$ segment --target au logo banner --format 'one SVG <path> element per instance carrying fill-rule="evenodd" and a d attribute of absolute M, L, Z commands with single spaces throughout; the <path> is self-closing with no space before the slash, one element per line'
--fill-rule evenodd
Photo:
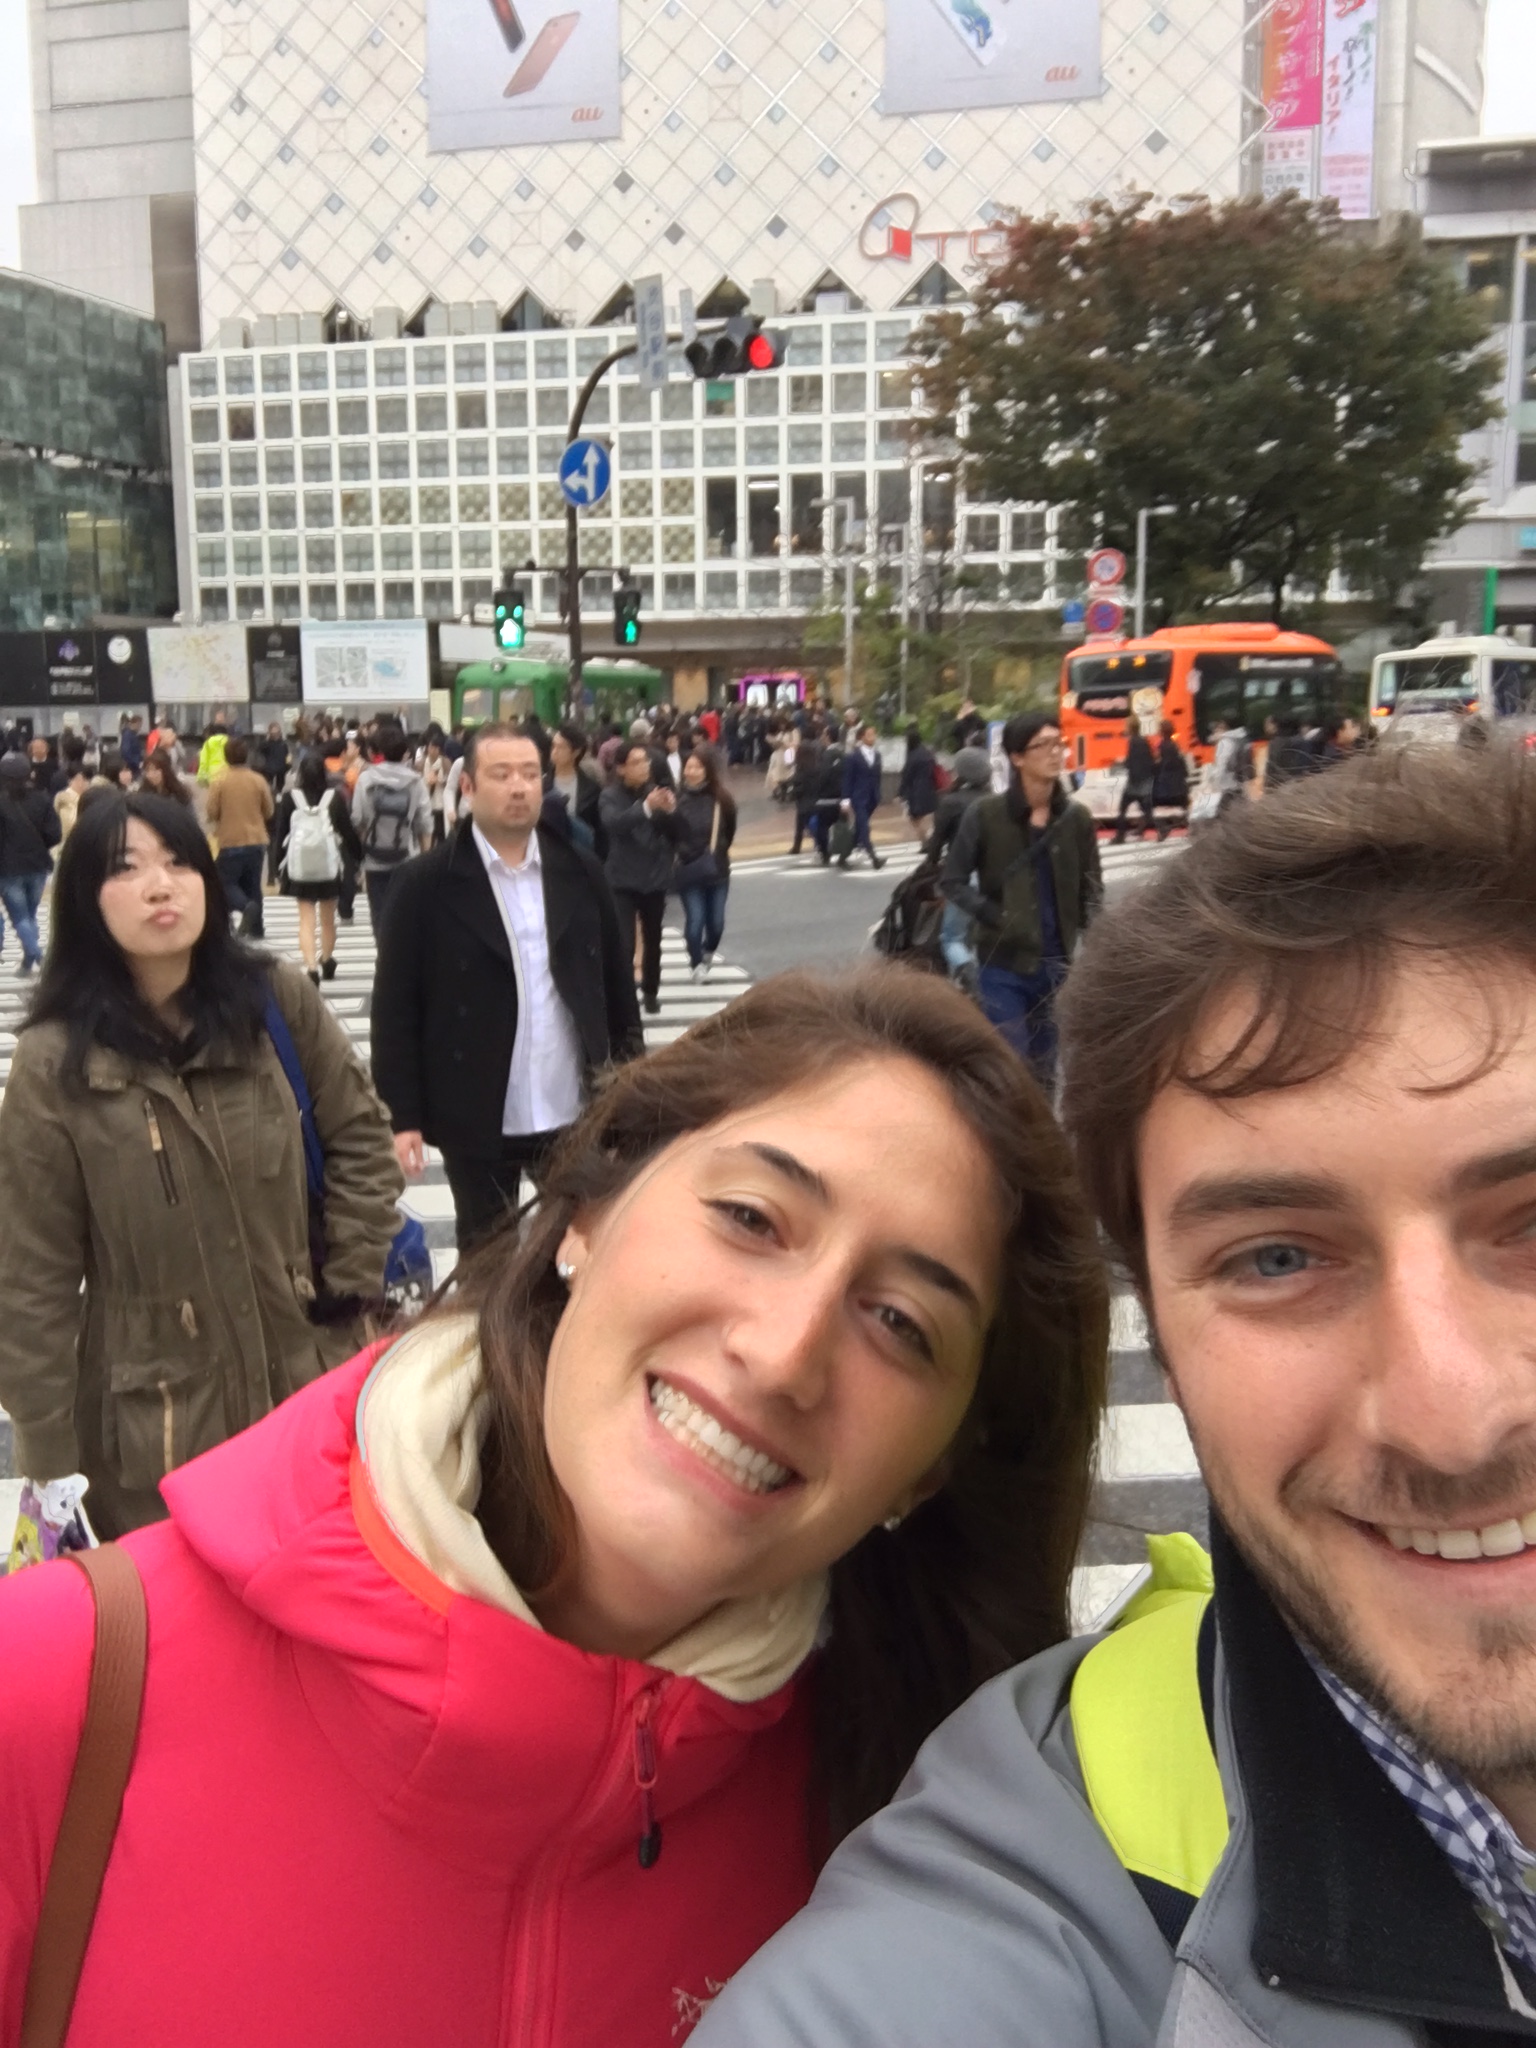
<path fill-rule="evenodd" d="M 619 0 L 427 0 L 428 148 L 439 151 L 619 137 L 621 130 Z"/>
<path fill-rule="evenodd" d="M 1102 91 L 1100 0 L 886 0 L 886 62 L 880 111 L 894 115 L 1096 97 Z"/>

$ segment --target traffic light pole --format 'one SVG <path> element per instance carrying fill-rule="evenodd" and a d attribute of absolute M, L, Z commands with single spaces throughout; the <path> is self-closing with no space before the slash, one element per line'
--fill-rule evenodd
<path fill-rule="evenodd" d="M 568 702 L 573 712 L 580 711 L 584 660 L 581 615 L 581 565 L 579 559 L 579 530 L 577 507 L 568 500 L 566 513 L 568 630 L 569 652 Z M 588 402 L 604 376 L 617 362 L 638 353 L 638 341 L 611 351 L 590 372 L 577 397 L 570 418 L 567 443 L 579 438 Z M 668 333 L 668 345 L 682 340 L 682 335 Z"/>
<path fill-rule="evenodd" d="M 568 706 L 573 715 L 579 714 L 582 702 L 582 674 L 584 662 L 581 609 L 581 566 L 579 558 L 579 528 L 577 507 L 568 500 L 566 515 L 567 554 L 566 579 L 569 649 Z M 590 372 L 577 397 L 569 421 L 568 443 L 579 438 L 587 406 L 593 393 L 609 369 L 619 361 L 637 353 L 637 342 L 609 352 Z"/>

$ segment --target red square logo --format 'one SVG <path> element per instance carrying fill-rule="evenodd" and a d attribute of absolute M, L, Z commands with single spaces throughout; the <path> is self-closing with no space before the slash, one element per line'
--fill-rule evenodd
<path fill-rule="evenodd" d="M 888 256 L 897 259 L 907 261 L 911 260 L 913 252 L 913 231 L 908 228 L 892 227 L 889 231 L 889 241 Z"/>

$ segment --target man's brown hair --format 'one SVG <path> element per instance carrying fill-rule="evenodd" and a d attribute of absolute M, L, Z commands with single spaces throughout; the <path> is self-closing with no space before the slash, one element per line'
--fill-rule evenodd
<path fill-rule="evenodd" d="M 1144 888 L 1124 898 L 1094 923 L 1062 993 L 1063 1114 L 1091 1203 L 1138 1286 L 1147 1280 L 1136 1162 L 1143 1120 L 1157 1092 L 1175 1082 L 1225 1100 L 1306 1083 L 1337 1069 L 1370 1036 L 1390 978 L 1406 956 L 1475 966 L 1502 957 L 1536 969 L 1536 761 L 1517 744 L 1500 742 L 1484 751 L 1425 744 L 1388 748 L 1293 784 L 1259 801 L 1235 805 Z M 1215 1005 L 1234 993 L 1249 999 L 1248 1021 L 1232 1041 L 1206 1058 L 1196 1050 Z"/>

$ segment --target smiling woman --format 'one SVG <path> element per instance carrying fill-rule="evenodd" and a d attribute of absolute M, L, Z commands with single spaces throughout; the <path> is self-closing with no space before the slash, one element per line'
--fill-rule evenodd
<path fill-rule="evenodd" d="M 509 2037 L 550 2048 L 672 2048 L 738 1966 L 804 1903 L 829 1844 L 891 1795 L 929 1730 L 986 1678 L 1065 1635 L 1067 1583 L 1085 1509 L 1106 1369 L 1107 1297 L 1094 1239 L 1045 1098 L 970 1002 L 939 980 L 882 967 L 830 982 L 793 974 L 764 984 L 669 1048 L 616 1070 L 551 1161 L 538 1204 L 465 1262 L 452 1301 L 394 1344 L 375 1345 L 252 1432 L 168 1480 L 171 1525 L 129 1545 L 148 1591 L 150 1656 L 145 1718 L 70 2038 L 76 2048 L 150 2036 L 234 2048 L 488 2044 Z M 0 1636 L 17 1668 L 48 1670 L 56 1729 L 78 1726 L 90 1637 L 82 1584 L 63 1566 L 0 1583 Z M 40 1749 L 0 1692 L 0 1844 L 53 1840 L 68 1774 L 67 1743 Z M 0 1881 L 21 1907 L 0 1922 L 0 2041 L 18 2002 L 37 1911 L 38 1859 L 0 1850 Z M 147 1866 L 181 1874 L 152 1896 L 134 1877 Z"/>

